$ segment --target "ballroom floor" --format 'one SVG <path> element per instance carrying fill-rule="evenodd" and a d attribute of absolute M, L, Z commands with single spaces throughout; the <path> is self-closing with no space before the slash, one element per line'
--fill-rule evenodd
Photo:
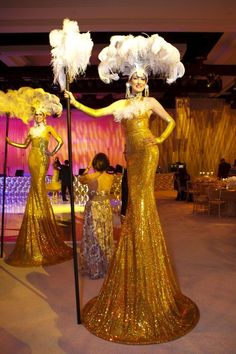
<path fill-rule="evenodd" d="M 193 331 L 178 340 L 163 344 L 142 346 L 124 345 L 105 341 L 89 333 L 82 325 L 78 325 L 76 317 L 73 265 L 73 260 L 58 265 L 47 267 L 17 268 L 5 264 L 4 260 L 0 259 L 1 284 L 0 289 L 0 353 L 5 354 L 60 354 L 64 353 L 73 354 L 180 354 L 236 354 L 236 313 L 235 309 L 236 285 L 236 218 L 210 216 L 202 214 L 192 215 L 192 203 L 175 201 L 175 192 L 171 191 L 157 192 L 158 208 L 172 262 L 183 293 L 195 301 L 200 310 L 200 321 Z M 7 254 L 12 247 L 22 219 L 22 214 L 10 213 L 6 217 L 6 241 L 4 249 Z M 92 280 L 82 277 L 80 281 L 80 302 L 82 307 L 92 297 L 98 293 L 103 280 Z M 68 206 L 64 206 L 65 210 L 55 211 L 58 220 L 65 234 L 65 239 L 70 240 L 68 221 L 69 217 Z M 80 238 L 82 219 L 82 210 L 76 210 L 76 222 L 77 238 Z M 119 226 L 118 217 L 114 215 L 115 234 L 119 235 Z"/>

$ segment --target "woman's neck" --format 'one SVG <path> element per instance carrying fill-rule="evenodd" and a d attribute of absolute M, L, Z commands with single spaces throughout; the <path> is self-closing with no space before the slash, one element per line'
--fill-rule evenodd
<path fill-rule="evenodd" d="M 140 99 L 144 96 L 142 96 L 142 92 L 136 92 L 138 93 L 134 92 L 136 93 L 131 93 L 129 97 L 131 99 Z"/>
<path fill-rule="evenodd" d="M 43 127 L 46 125 L 44 124 L 46 123 L 42 122 L 37 123 L 39 122 L 35 122 L 34 126 L 37 128 L 39 127 Z"/>

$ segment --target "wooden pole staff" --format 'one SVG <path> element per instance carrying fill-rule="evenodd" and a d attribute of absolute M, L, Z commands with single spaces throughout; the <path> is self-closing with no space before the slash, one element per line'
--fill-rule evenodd
<path fill-rule="evenodd" d="M 7 160 L 8 144 L 5 138 L 5 148 L 4 159 L 3 178 L 3 183 L 2 202 L 2 214 L 1 233 L 1 258 L 3 258 L 4 244 L 4 235 L 5 217 L 5 200 L 6 180 L 7 164 Z M 5 136 L 7 137 L 8 136 L 9 124 L 9 115 L 10 114 L 6 113 L 6 132 Z"/>
<path fill-rule="evenodd" d="M 75 216 L 74 203 L 74 199 L 73 176 L 73 167 L 72 152 L 71 125 L 71 117 L 70 100 L 71 99 L 67 98 L 67 125 L 68 147 L 68 154 L 70 170 L 70 174 L 71 196 L 70 195 L 71 214 L 72 234 L 73 250 L 74 272 L 75 288 L 76 305 L 77 321 L 78 324 L 81 324 L 80 307 L 80 297 L 79 286 L 78 263 L 77 248 L 76 231 Z M 70 91 L 69 90 L 69 75 L 67 71 L 66 72 L 66 90 Z"/>

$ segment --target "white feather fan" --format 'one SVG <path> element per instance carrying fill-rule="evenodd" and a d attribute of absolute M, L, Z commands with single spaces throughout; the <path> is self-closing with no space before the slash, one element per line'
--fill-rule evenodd
<path fill-rule="evenodd" d="M 54 83 L 59 83 L 60 87 L 63 92 L 66 86 L 66 78 L 65 71 L 67 71 L 69 75 L 69 81 L 71 82 L 78 76 L 85 73 L 87 66 L 89 62 L 93 46 L 93 42 L 90 36 L 90 32 L 84 33 L 80 33 L 78 25 L 76 21 L 71 21 L 68 19 L 64 19 L 63 24 L 63 29 L 61 30 L 56 29 L 50 32 L 49 37 L 50 44 L 53 48 L 51 51 L 52 57 L 51 64 L 52 62 L 54 77 Z"/>

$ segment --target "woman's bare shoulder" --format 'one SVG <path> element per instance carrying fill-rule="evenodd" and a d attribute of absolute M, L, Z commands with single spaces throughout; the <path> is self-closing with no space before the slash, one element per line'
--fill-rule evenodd
<path fill-rule="evenodd" d="M 45 125 L 45 128 L 49 131 L 54 130 L 54 128 L 50 125 L 46 124 L 48 125 Z"/>
<path fill-rule="evenodd" d="M 150 97 L 145 97 L 146 102 L 150 103 L 151 104 L 158 104 L 159 103 L 160 104 L 158 100 L 154 97 L 152 96 L 148 96 Z"/>
<path fill-rule="evenodd" d="M 116 101 L 112 104 L 112 105 L 114 109 L 114 110 L 118 108 L 118 107 L 122 107 L 126 104 L 127 100 L 128 99 L 120 99 Z"/>

